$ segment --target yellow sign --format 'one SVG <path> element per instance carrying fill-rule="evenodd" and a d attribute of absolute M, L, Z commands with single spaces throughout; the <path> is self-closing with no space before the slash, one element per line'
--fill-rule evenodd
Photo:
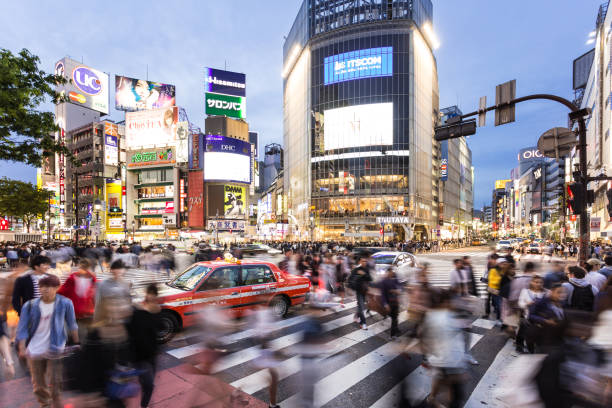
<path fill-rule="evenodd" d="M 106 231 L 110 233 L 116 233 L 123 232 L 123 215 L 121 206 L 122 204 L 122 189 L 121 180 L 107 179 L 106 182 Z"/>
<path fill-rule="evenodd" d="M 509 179 L 507 180 L 496 180 L 495 183 L 495 189 L 505 189 L 506 183 L 510 182 L 511 180 Z"/>

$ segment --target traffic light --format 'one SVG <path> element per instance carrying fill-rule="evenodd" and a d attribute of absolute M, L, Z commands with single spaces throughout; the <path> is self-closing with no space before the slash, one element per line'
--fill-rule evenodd
<path fill-rule="evenodd" d="M 586 207 L 586 198 L 584 192 L 584 184 L 577 182 L 573 182 L 568 185 L 568 204 L 573 214 L 581 215 L 585 211 Z"/>
<path fill-rule="evenodd" d="M 435 137 L 436 141 L 441 141 L 449 139 L 472 135 L 476 133 L 476 119 L 470 119 L 465 121 L 459 121 L 441 126 L 435 128 Z"/>
<path fill-rule="evenodd" d="M 607 199 L 608 197 L 607 210 L 610 217 L 611 219 L 612 217 L 612 189 L 610 189 L 606 191 Z"/>

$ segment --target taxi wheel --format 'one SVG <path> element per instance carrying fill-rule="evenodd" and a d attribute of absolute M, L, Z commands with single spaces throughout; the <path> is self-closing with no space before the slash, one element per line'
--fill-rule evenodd
<path fill-rule="evenodd" d="M 158 343 L 162 344 L 166 343 L 172 339 L 174 335 L 179 329 L 179 323 L 177 318 L 172 313 L 168 312 L 162 311 L 160 318 L 160 329 L 158 333 Z"/>
<path fill-rule="evenodd" d="M 288 301 L 283 297 L 279 296 L 277 296 L 272 299 L 270 303 L 270 307 L 274 315 L 279 317 L 283 317 L 287 314 L 289 307 Z"/>

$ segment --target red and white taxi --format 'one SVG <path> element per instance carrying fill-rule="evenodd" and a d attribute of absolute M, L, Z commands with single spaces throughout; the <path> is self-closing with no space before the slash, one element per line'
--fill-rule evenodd
<path fill-rule="evenodd" d="M 230 259 L 226 260 L 200 262 L 196 263 L 167 283 L 159 293 L 159 298 L 162 309 L 163 330 L 160 334 L 159 342 L 167 342 L 178 330 L 196 324 L 196 314 L 205 307 L 213 305 L 220 308 L 229 309 L 235 317 L 265 301 L 279 317 L 285 316 L 290 306 L 296 305 L 304 302 L 311 286 L 309 279 L 285 273 L 272 263 L 251 260 L 243 262 Z"/>

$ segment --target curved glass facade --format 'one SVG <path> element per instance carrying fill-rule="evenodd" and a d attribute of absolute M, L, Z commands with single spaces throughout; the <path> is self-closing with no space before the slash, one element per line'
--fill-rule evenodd
<path fill-rule="evenodd" d="M 437 150 L 433 137 L 433 127 L 438 114 L 437 74 L 433 54 L 410 15 L 402 12 L 393 18 L 380 18 L 378 22 L 356 23 L 350 27 L 321 29 L 320 21 L 308 27 L 314 34 L 297 54 L 290 44 L 285 43 L 285 151 L 289 159 L 286 163 L 285 177 L 290 216 L 302 231 L 306 228 L 316 226 L 321 233 L 314 238 L 336 238 L 350 232 L 355 236 L 374 236 L 380 227 L 375 218 L 380 216 L 401 215 L 409 217 L 414 231 L 420 230 L 425 238 L 434 225 L 437 214 Z M 331 2 L 314 1 L 309 9 L 302 7 L 300 12 L 323 18 L 321 7 Z M 404 1 L 376 2 L 382 7 L 389 4 L 403 11 L 410 2 Z M 404 229 L 397 227 L 398 238 L 404 238 Z M 302 45 L 292 29 L 295 44 Z M 300 159 L 307 155 L 306 167 Z M 298 120 L 300 116 L 307 119 L 307 124 Z"/>

